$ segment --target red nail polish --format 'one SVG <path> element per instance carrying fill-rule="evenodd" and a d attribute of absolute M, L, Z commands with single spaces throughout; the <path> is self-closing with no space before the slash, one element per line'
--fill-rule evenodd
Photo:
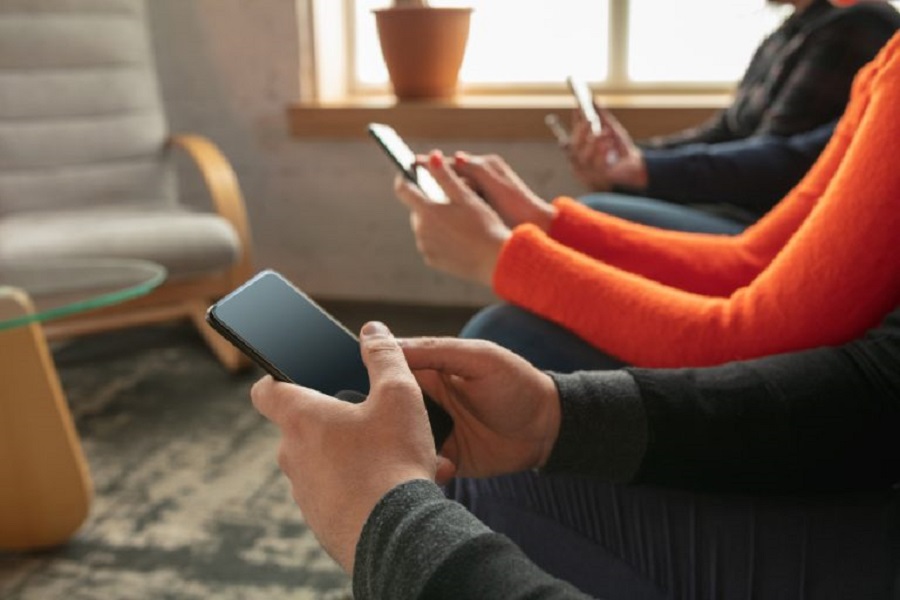
<path fill-rule="evenodd" d="M 468 156 L 462 153 L 456 153 L 454 157 L 456 167 L 464 166 L 469 163 Z"/>
<path fill-rule="evenodd" d="M 429 162 L 430 166 L 437 168 L 442 167 L 444 163 L 444 159 L 443 154 L 439 151 L 433 151 L 429 157 Z"/>

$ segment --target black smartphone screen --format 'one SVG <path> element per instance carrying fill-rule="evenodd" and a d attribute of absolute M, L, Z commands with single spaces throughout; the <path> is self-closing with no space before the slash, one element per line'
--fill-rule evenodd
<path fill-rule="evenodd" d="M 370 134 L 401 171 L 407 179 L 418 185 L 426 197 L 436 202 L 447 202 L 447 197 L 440 185 L 426 169 L 416 164 L 416 155 L 391 126 L 380 123 L 370 123 L 367 128 Z"/>
<path fill-rule="evenodd" d="M 352 333 L 330 317 L 310 299 L 274 271 L 264 271 L 215 304 L 210 310 L 210 318 L 224 327 L 269 365 L 262 365 L 278 378 L 332 395 L 341 390 L 355 390 L 364 394 L 368 392 L 368 375 L 360 355 L 358 340 Z"/>
<path fill-rule="evenodd" d="M 359 392 L 359 395 L 340 394 L 341 399 L 356 402 L 363 400 L 369 389 L 368 373 L 361 357 L 358 338 L 277 272 L 266 269 L 210 307 L 206 319 L 214 328 L 277 379 L 311 388 L 333 396 L 346 391 Z M 425 400 L 437 449 L 441 446 L 453 427 L 452 418 L 427 396 Z"/>

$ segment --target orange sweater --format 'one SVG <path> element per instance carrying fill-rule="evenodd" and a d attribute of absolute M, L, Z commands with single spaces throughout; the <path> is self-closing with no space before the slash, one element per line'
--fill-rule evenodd
<path fill-rule="evenodd" d="M 900 299 L 900 37 L 898 33 L 856 77 L 850 102 L 829 143 L 809 173 L 768 215 L 737 237 L 660 230 L 598 213 L 564 197 L 554 202 L 559 211 L 547 234 L 531 224 L 517 227 L 502 250 L 494 276 L 494 288 L 501 297 L 566 327 L 597 347 L 633 365 L 649 367 L 701 366 L 825 345 L 846 343 L 877 323 Z"/>

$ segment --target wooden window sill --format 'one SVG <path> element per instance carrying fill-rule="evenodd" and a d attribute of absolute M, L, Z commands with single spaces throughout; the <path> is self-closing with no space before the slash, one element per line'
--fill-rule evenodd
<path fill-rule="evenodd" d="M 295 138 L 307 139 L 326 138 L 362 138 L 366 136 L 366 124 L 373 121 L 390 123 L 405 137 L 434 139 L 503 140 L 548 140 L 552 137 L 544 122 L 545 114 L 558 113 L 566 123 L 575 104 L 569 95 L 505 97 L 473 96 L 446 101 L 397 102 L 391 97 L 370 97 L 339 102 L 314 104 L 296 103 L 287 108 L 290 130 Z M 726 94 L 658 95 L 633 95 L 597 96 L 598 100 L 608 106 L 633 136 L 640 138 L 681 129 L 701 122 L 728 103 L 730 96 Z"/>

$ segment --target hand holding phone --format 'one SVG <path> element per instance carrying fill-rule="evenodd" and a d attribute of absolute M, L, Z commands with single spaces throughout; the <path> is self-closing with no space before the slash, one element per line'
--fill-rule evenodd
<path fill-rule="evenodd" d="M 448 203 L 448 198 L 440 185 L 433 177 L 427 169 L 416 163 L 416 155 L 393 128 L 388 125 L 380 123 L 370 123 L 367 128 L 369 133 L 408 180 L 418 186 L 426 197 L 435 202 Z"/>
<path fill-rule="evenodd" d="M 363 400 L 369 389 L 368 372 L 362 360 L 357 337 L 281 275 L 271 270 L 264 270 L 210 307 L 207 312 L 207 322 L 226 339 L 251 358 L 277 380 L 299 384 L 356 404 Z M 424 397 L 436 447 L 440 449 L 453 427 L 452 417 L 430 398 Z"/>
<path fill-rule="evenodd" d="M 602 123 L 593 103 L 593 95 L 587 83 L 582 79 L 570 75 L 567 79 L 568 85 L 575 99 L 579 110 L 583 117 L 588 123 L 594 136 L 598 136 L 602 131 Z"/>

